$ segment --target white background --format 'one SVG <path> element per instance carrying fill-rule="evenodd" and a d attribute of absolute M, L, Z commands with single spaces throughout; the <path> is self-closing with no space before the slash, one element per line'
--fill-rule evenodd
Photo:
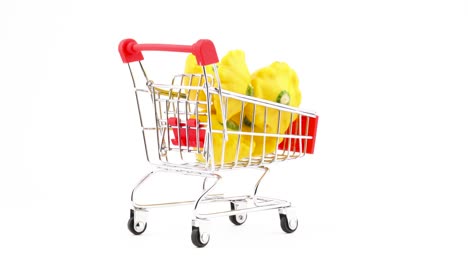
<path fill-rule="evenodd" d="M 3 1 L 0 5 L 0 110 L 1 120 L 0 223 L 0 263 L 130 263 L 134 262 L 259 263 L 290 260 L 300 263 L 468 263 L 467 105 L 468 69 L 468 3 L 464 1 L 214 1 L 154 1 Z M 260 189 L 261 193 L 292 200 L 298 211 L 299 230 L 288 236 L 281 231 L 276 211 L 252 214 L 244 226 L 235 228 L 226 218 L 213 220 L 211 243 L 205 249 L 196 249 L 190 242 L 190 207 L 151 212 L 147 232 L 139 237 L 132 236 L 126 228 L 130 191 L 147 170 L 129 73 L 116 51 L 120 40 L 130 37 L 142 43 L 190 44 L 201 38 L 212 39 L 221 55 L 230 49 L 240 48 L 245 50 L 251 71 L 277 60 L 287 61 L 299 74 L 303 96 L 303 108 L 316 110 L 320 117 L 315 155 L 300 160 L 271 167 L 271 174 Z M 158 192 L 162 196 L 200 187 L 181 177 L 178 188 L 169 185 Z M 161 55 L 161 72 L 182 69 L 184 63 Z"/>

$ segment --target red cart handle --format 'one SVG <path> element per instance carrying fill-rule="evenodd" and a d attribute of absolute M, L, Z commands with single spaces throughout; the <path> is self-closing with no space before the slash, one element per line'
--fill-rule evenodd
<path fill-rule="evenodd" d="M 192 45 L 184 45 L 162 44 L 138 44 L 135 40 L 131 39 L 125 39 L 120 42 L 119 47 L 119 52 L 124 63 L 127 63 L 144 60 L 143 59 L 142 51 L 162 51 L 181 52 L 192 53 L 196 57 L 198 64 L 204 66 L 216 63 L 219 61 L 214 45 L 211 40 L 205 39 L 201 39 Z"/>

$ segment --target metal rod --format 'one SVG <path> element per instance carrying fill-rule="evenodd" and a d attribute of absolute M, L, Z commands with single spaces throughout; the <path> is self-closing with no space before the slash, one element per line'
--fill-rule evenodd
<path fill-rule="evenodd" d="M 264 170 L 264 172 L 257 182 L 255 186 L 255 188 L 253 193 L 254 201 L 255 201 L 256 197 L 255 199 L 258 189 L 258 188 L 261 182 L 266 175 L 269 171 L 269 168 L 265 167 L 259 167 L 259 168 Z"/>
<path fill-rule="evenodd" d="M 277 200 L 278 202 L 279 203 L 264 205 L 257 205 L 254 207 L 245 208 L 227 211 L 223 211 L 210 213 L 199 213 L 194 216 L 198 219 L 205 219 L 210 218 L 227 216 L 240 214 L 249 213 L 267 210 L 289 207 L 292 205 L 288 202 L 286 202 L 281 200 Z"/>
<path fill-rule="evenodd" d="M 194 205 L 193 214 L 196 218 L 197 216 L 197 210 L 200 203 L 205 197 L 207 194 L 207 193 L 211 191 L 221 178 L 221 176 L 217 174 L 213 174 L 211 175 L 216 177 L 216 179 L 212 185 L 208 188 L 207 187 L 206 191 L 204 187 L 204 191 L 197 200 Z"/>
<path fill-rule="evenodd" d="M 288 207 L 292 204 L 290 202 L 283 200 L 271 198 L 258 197 L 256 201 L 262 201 L 261 203 L 257 203 L 254 207 L 250 207 L 239 209 L 227 211 L 222 211 L 211 213 L 196 214 L 197 218 L 208 216 L 215 217 L 233 215 L 244 213 L 254 212 L 259 211 L 280 208 Z M 186 201 L 181 201 L 169 202 L 150 204 L 142 204 L 134 203 L 135 208 L 143 209 L 147 209 L 179 206 L 192 205 L 196 200 L 190 200 Z M 247 196 L 236 196 L 234 197 L 224 197 L 220 199 L 214 198 L 215 199 L 207 198 L 199 202 L 202 204 L 209 203 L 227 202 L 236 201 L 248 201 Z"/>
<path fill-rule="evenodd" d="M 133 204 L 134 200 L 134 193 L 136 192 L 143 182 L 144 182 L 154 173 L 153 171 L 149 173 L 143 177 L 133 189 L 131 195 L 131 201 Z"/>
<path fill-rule="evenodd" d="M 222 96 L 227 98 L 231 98 L 260 106 L 268 107 L 279 110 L 298 114 L 313 117 L 317 116 L 314 111 L 308 111 L 295 107 L 290 106 L 283 104 L 278 103 L 256 97 L 246 95 L 237 93 L 224 89 L 222 92 Z M 166 89 L 169 87 L 173 89 L 199 89 L 206 90 L 205 86 L 197 88 L 192 87 L 188 86 L 180 86 L 164 84 L 157 84 L 157 86 Z M 207 92 L 213 94 L 218 94 L 218 90 L 210 86 Z"/>

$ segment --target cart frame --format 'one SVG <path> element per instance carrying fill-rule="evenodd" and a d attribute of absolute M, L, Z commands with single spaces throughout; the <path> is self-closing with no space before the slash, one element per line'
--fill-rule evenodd
<path fill-rule="evenodd" d="M 281 227 L 287 234 L 297 230 L 298 222 L 295 211 L 290 202 L 280 199 L 258 196 L 257 192 L 262 181 L 269 171 L 268 164 L 299 158 L 313 153 L 314 149 L 318 117 L 315 113 L 249 96 L 239 94 L 222 89 L 217 67 L 218 57 L 213 43 L 209 40 L 199 40 L 194 45 L 138 44 L 134 39 L 124 39 L 118 47 L 123 62 L 128 64 L 136 99 L 147 160 L 154 169 L 142 178 L 132 190 L 130 215 L 128 227 L 133 234 L 140 235 L 147 229 L 147 214 L 150 209 L 172 206 L 193 205 L 192 231 L 191 236 L 193 244 L 198 247 L 206 246 L 210 238 L 208 223 L 211 218 L 228 216 L 233 224 L 240 225 L 246 221 L 247 214 L 260 211 L 278 209 Z M 159 203 L 140 203 L 135 201 L 135 195 L 139 189 L 150 177 L 163 172 L 203 177 L 202 193 L 194 200 Z M 157 84 L 149 78 L 142 62 L 143 58 L 142 51 L 159 51 L 182 52 L 193 53 L 204 72 L 198 74 L 176 74 L 170 84 Z M 239 196 L 227 196 L 210 193 L 222 178 L 223 170 L 250 168 L 260 171 L 258 179 L 251 193 Z M 240 120 L 240 128 L 236 131 L 227 128 L 226 112 L 229 105 L 233 100 L 241 104 L 240 118 L 244 117 L 244 110 L 248 104 L 253 107 L 250 129 Z M 216 129 L 211 116 L 213 99 L 217 96 L 221 105 L 222 128 Z M 230 210 L 201 213 L 199 209 L 200 205 L 208 203 L 229 203 Z M 250 147 L 248 156 L 241 157 L 241 140 L 250 140 Z M 229 160 L 225 155 L 229 140 L 235 148 L 235 159 Z M 265 150 L 267 140 L 274 140 L 279 147 L 272 153 Z M 263 147 L 262 155 L 252 156 L 254 141 Z M 138 70 L 142 73 L 144 86 L 140 86 L 135 75 Z M 150 99 L 150 106 L 147 110 L 142 108 L 142 98 Z M 289 122 L 289 128 L 285 131 L 280 131 L 280 126 L 282 121 Z M 265 122 L 260 126 L 254 126 L 256 116 Z M 221 151 L 214 147 L 214 139 L 222 143 Z M 214 75 L 207 74 L 207 66 L 212 66 Z M 267 130 L 267 122 L 277 121 Z M 207 99 L 200 99 L 203 92 Z M 196 94 L 194 99 L 191 94 Z"/>

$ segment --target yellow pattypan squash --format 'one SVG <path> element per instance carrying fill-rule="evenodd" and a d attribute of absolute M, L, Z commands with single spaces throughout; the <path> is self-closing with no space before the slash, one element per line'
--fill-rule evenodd
<path fill-rule="evenodd" d="M 249 157 L 250 153 L 254 150 L 255 146 L 255 142 L 252 144 L 250 144 L 250 136 L 235 134 L 228 134 L 228 141 L 225 142 L 222 133 L 213 133 L 213 157 L 216 165 L 221 164 L 223 152 L 224 154 L 224 163 L 231 163 L 236 161 L 237 146 L 240 139 L 239 152 L 237 159 L 238 160 Z M 217 121 L 216 115 L 212 114 L 211 117 L 213 130 L 223 131 L 223 124 Z M 226 123 L 228 131 L 239 131 L 239 124 L 237 121 L 229 120 Z M 197 154 L 197 160 L 201 162 L 206 162 L 202 154 Z M 223 144 L 225 144 L 224 149 L 224 153 L 223 150 Z"/>
<path fill-rule="evenodd" d="M 184 74 L 203 74 L 202 66 L 198 65 L 196 58 L 193 54 L 189 54 L 186 59 Z M 186 90 L 187 96 L 189 100 L 193 101 L 206 102 L 206 94 L 204 89 L 200 90 Z M 193 78 L 184 77 L 183 81 L 183 85 L 203 87 L 205 81 L 203 76 L 201 77 L 191 77 Z M 213 82 L 213 86 L 217 87 L 217 83 L 213 71 L 212 66 L 205 67 L 207 74 L 211 75 Z M 207 109 L 206 104 L 199 104 L 200 109 Z"/>
<path fill-rule="evenodd" d="M 252 94 L 252 87 L 250 84 L 250 73 L 245 61 L 245 53 L 241 50 L 231 50 L 221 60 L 218 65 L 219 75 L 222 89 L 242 94 Z M 227 99 L 226 119 L 228 120 L 241 111 L 242 104 L 239 100 L 231 99 Z M 221 111 L 220 99 L 218 95 L 213 95 L 213 104 L 216 111 L 219 122 L 223 122 Z"/>
<path fill-rule="evenodd" d="M 296 107 L 300 106 L 301 98 L 301 92 L 299 89 L 299 82 L 296 72 L 287 64 L 283 62 L 274 62 L 271 65 L 258 70 L 252 74 L 251 81 L 254 91 L 253 96 L 274 102 Z M 297 118 L 297 114 L 287 114 L 281 111 L 281 117 L 279 117 L 279 111 L 275 109 L 270 108 L 266 111 L 265 107 L 258 105 L 247 104 L 245 108 L 244 124 L 251 126 L 254 120 L 254 132 L 272 134 L 284 134 L 292 122 Z M 254 137 L 256 145 L 252 155 L 259 156 L 275 152 L 278 144 L 282 142 L 283 138 L 258 136 Z M 265 147 L 265 152 L 262 151 Z"/>
<path fill-rule="evenodd" d="M 275 62 L 268 66 L 263 68 L 253 73 L 251 81 L 254 88 L 254 96 L 263 99 L 295 107 L 299 107 L 301 100 L 301 92 L 299 89 L 299 82 L 296 72 L 287 64 L 283 62 Z M 279 118 L 279 111 L 271 108 L 268 108 L 265 121 L 265 107 L 257 105 L 255 108 L 255 122 L 254 126 L 263 131 L 264 125 L 266 120 L 266 133 L 284 133 L 291 123 L 297 118 L 296 114 L 292 115 L 281 112 L 281 118 Z M 250 121 L 252 121 L 254 116 L 254 106 L 251 104 L 247 104 L 245 108 L 245 117 Z M 279 132 L 278 129 L 278 122 L 279 124 Z"/>

